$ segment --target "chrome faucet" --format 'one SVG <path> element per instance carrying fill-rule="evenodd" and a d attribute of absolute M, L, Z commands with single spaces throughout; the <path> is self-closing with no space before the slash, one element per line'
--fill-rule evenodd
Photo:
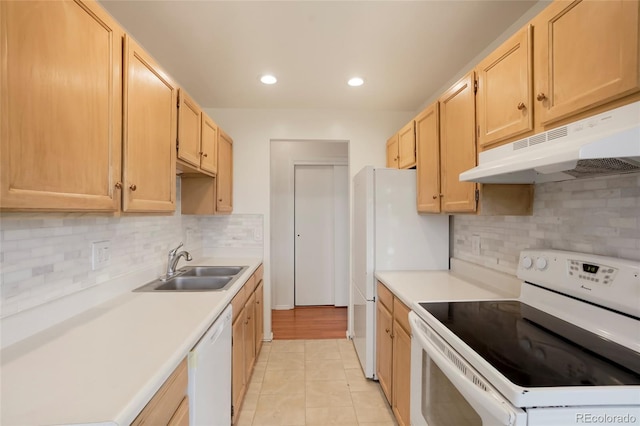
<path fill-rule="evenodd" d="M 191 255 L 187 251 L 183 251 L 177 252 L 183 245 L 182 241 L 177 247 L 169 251 L 168 256 L 168 262 L 167 267 L 166 278 L 170 278 L 176 274 L 176 268 L 177 264 L 181 257 L 184 257 L 186 261 L 191 261 L 192 259 Z"/>

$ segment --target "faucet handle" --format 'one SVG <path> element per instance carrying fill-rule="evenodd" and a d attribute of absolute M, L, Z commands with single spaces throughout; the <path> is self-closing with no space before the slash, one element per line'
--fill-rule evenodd
<path fill-rule="evenodd" d="M 169 255 L 171 256 L 174 256 L 177 252 L 183 245 L 183 242 L 181 242 L 177 247 L 169 251 Z"/>

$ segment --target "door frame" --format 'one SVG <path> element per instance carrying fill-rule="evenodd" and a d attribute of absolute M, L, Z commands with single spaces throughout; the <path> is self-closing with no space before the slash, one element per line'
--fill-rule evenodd
<path fill-rule="evenodd" d="M 347 203 L 350 208 L 351 202 L 351 191 L 349 177 L 349 167 L 348 160 L 341 160 L 329 157 L 325 159 L 319 157 L 318 159 L 310 160 L 295 160 L 291 162 L 291 167 L 289 173 L 291 181 L 294 185 L 294 190 L 292 194 L 293 201 L 291 214 L 293 221 L 293 225 L 291 237 L 293 240 L 293 257 L 292 261 L 293 267 L 293 304 L 291 308 L 295 307 L 295 231 L 295 170 L 296 166 L 343 166 L 347 167 Z M 345 304 L 340 303 L 336 305 L 336 296 L 338 293 L 338 284 L 335 280 L 335 272 L 334 275 L 334 306 L 349 306 L 350 260 L 347 268 L 347 272 Z M 350 253 L 351 235 L 350 209 L 346 216 L 348 232 L 348 237 L 347 246 L 348 244 L 347 257 Z M 334 225 L 334 234 L 336 229 Z"/>

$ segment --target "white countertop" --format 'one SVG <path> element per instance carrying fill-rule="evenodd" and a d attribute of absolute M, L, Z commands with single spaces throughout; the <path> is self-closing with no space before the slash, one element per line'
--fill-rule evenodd
<path fill-rule="evenodd" d="M 414 309 L 414 303 L 422 302 L 504 299 L 519 298 L 521 282 L 515 277 L 458 260 L 452 258 L 452 270 L 444 271 L 376 271 L 375 277 L 381 282 L 409 307 Z"/>
<path fill-rule="evenodd" d="M 263 260 L 256 258 L 216 258 L 201 260 L 192 264 L 209 265 L 248 265 L 249 267 L 228 291 L 214 292 L 167 292 L 155 293 L 129 292 L 4 349 L 1 353 L 1 411 L 0 424 L 5 425 L 92 424 L 129 425 L 218 316 Z"/>

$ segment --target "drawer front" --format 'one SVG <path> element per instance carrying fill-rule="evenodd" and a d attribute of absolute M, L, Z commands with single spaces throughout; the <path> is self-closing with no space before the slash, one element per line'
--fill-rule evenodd
<path fill-rule="evenodd" d="M 393 302 L 394 306 L 393 310 L 394 318 L 407 334 L 411 335 L 411 333 L 408 316 L 410 309 L 401 301 L 397 298 L 394 298 Z"/>
<path fill-rule="evenodd" d="M 261 280 L 263 280 L 264 272 L 264 267 L 262 263 L 257 269 L 254 274 L 255 278 L 255 283 L 256 287 Z"/>
<path fill-rule="evenodd" d="M 142 425 L 149 425 L 168 424 L 176 411 L 185 398 L 187 391 L 188 376 L 187 369 L 187 361 L 185 358 L 156 393 L 132 424 L 133 426 Z"/>
<path fill-rule="evenodd" d="M 379 301 L 391 312 L 393 312 L 393 294 L 380 282 L 378 282 L 377 289 L 377 296 Z"/>
<path fill-rule="evenodd" d="M 233 318 L 232 322 L 235 322 L 245 305 L 247 298 L 246 294 L 246 290 L 247 286 L 245 284 L 232 300 L 231 305 L 232 303 L 232 318 Z"/>

